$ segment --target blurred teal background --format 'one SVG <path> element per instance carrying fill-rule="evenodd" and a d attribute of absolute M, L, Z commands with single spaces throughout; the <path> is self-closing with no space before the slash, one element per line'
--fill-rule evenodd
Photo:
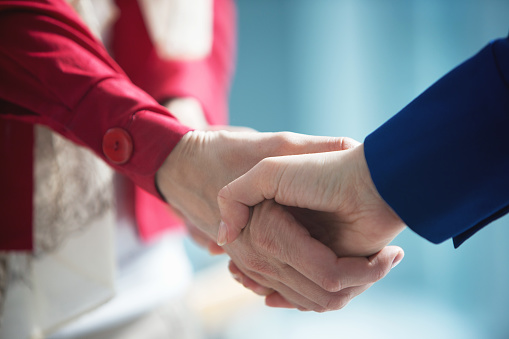
<path fill-rule="evenodd" d="M 509 0 L 490 0 L 238 0 L 239 20 L 239 49 L 237 71 L 231 97 L 231 124 L 249 126 L 261 131 L 289 131 L 319 135 L 348 136 L 361 140 L 440 77 L 479 50 L 492 39 L 506 36 L 509 30 Z M 355 299 L 343 310 L 326 314 L 300 313 L 296 311 L 267 309 L 239 312 L 222 338 L 469 338 L 509 338 L 509 267 L 506 255 L 509 251 L 509 218 L 505 217 L 485 228 L 455 251 L 451 240 L 439 245 L 431 244 L 407 229 L 393 242 L 406 250 L 405 259 L 389 276 Z"/>

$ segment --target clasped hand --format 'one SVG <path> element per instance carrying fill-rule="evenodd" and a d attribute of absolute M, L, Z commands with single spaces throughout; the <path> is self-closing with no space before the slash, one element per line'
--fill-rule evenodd
<path fill-rule="evenodd" d="M 266 296 L 268 306 L 298 308 L 302 310 L 326 311 L 342 308 L 355 296 L 367 289 L 371 284 L 385 276 L 403 257 L 403 251 L 399 247 L 385 246 L 405 226 L 388 205 L 379 204 L 380 198 L 373 187 L 372 191 L 358 191 L 366 176 L 351 175 L 357 170 L 364 169 L 355 161 L 357 142 L 347 138 L 312 137 L 290 133 L 231 133 L 222 131 L 206 132 L 193 131 L 185 135 L 158 172 L 156 177 L 160 189 L 166 200 L 200 231 L 202 238 L 216 239 L 219 232 L 219 241 L 232 260 L 230 269 L 236 279 L 257 293 Z M 211 240 L 207 246 L 215 253 L 221 251 Z M 369 178 L 367 165 L 363 173 Z"/>
<path fill-rule="evenodd" d="M 260 291 L 259 285 L 272 287 L 276 292 L 267 296 L 267 303 L 272 306 L 289 307 L 319 311 L 339 309 L 355 296 L 386 275 L 403 257 L 403 251 L 397 247 L 385 247 L 405 226 L 403 222 L 381 198 L 371 180 L 364 156 L 363 145 L 346 150 L 323 153 L 266 158 L 244 175 L 226 186 L 219 192 L 218 199 L 222 217 L 221 227 L 218 236 L 218 243 L 236 247 L 237 251 L 232 257 L 235 264 L 231 268 L 239 280 L 247 282 L 247 286 Z M 246 261 L 234 255 L 252 244 L 262 244 L 255 252 L 264 254 L 262 262 L 256 257 Z M 324 244 L 335 252 L 328 255 L 320 251 Z M 302 275 L 311 281 L 301 279 Z"/>

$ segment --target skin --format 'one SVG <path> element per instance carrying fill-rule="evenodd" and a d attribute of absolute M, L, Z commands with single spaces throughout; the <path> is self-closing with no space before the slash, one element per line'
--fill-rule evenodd
<path fill-rule="evenodd" d="M 273 232 L 280 233 L 281 223 L 288 223 L 300 228 L 314 238 L 331 248 L 338 257 L 348 257 L 357 256 L 371 262 L 379 256 L 385 255 L 386 247 L 406 226 L 397 215 L 379 195 L 371 179 L 365 158 L 363 144 L 348 150 L 316 154 L 275 157 L 264 159 L 246 174 L 224 187 L 219 193 L 218 198 L 222 219 L 217 241 L 228 251 L 229 246 L 241 247 L 253 240 L 249 239 L 251 233 Z M 278 307 L 296 307 L 317 310 L 314 305 L 295 302 L 295 296 L 275 287 L 276 292 L 267 296 L 267 303 Z M 242 258 L 233 258 L 235 275 L 242 281 L 247 277 L 251 280 L 247 285 L 252 288 L 256 284 L 264 286 L 271 286 L 267 280 L 255 274 L 252 267 L 242 262 Z M 391 264 L 384 267 L 389 269 L 401 260 L 403 253 L 400 248 L 392 248 L 394 256 Z M 297 250 L 290 254 L 301 260 L 313 254 L 308 247 L 299 254 Z M 385 275 L 389 271 L 379 270 L 377 274 L 372 274 L 367 280 L 373 282 Z M 270 237 L 258 241 L 270 249 L 275 238 Z M 367 287 L 364 287 L 349 291 L 350 299 Z M 360 281 L 359 277 L 352 278 L 342 276 L 354 285 Z M 289 238 L 287 245 L 298 244 L 297 240 Z M 333 303 L 332 310 L 337 306 L 344 306 L 344 302 Z M 314 258 L 315 266 L 319 263 L 318 258 Z M 272 202 L 273 207 L 267 207 L 268 202 Z M 347 282 L 340 287 L 350 286 Z M 335 266 L 330 266 L 330 271 L 334 270 Z M 309 295 L 303 295 L 312 300 Z"/>
<path fill-rule="evenodd" d="M 217 194 L 222 187 L 245 173 L 264 158 L 271 156 L 335 151 L 345 149 L 351 146 L 347 138 L 314 137 L 285 132 L 278 133 L 233 132 L 221 130 L 217 131 L 191 131 L 186 134 L 170 154 L 156 174 L 156 182 L 162 194 L 168 203 L 182 214 L 184 218 L 213 239 L 217 237 L 218 226 L 221 219 L 217 199 Z"/>
<path fill-rule="evenodd" d="M 370 258 L 360 257 L 340 258 L 328 247 L 311 236 L 307 230 L 293 222 L 293 217 L 290 213 L 287 218 L 280 219 L 282 228 L 273 228 L 270 239 L 278 242 L 269 247 L 265 236 L 267 229 L 257 228 L 242 240 L 223 248 L 244 273 L 249 272 L 250 280 L 257 284 L 257 293 L 265 295 L 270 294 L 269 300 L 275 300 L 274 306 L 295 307 L 320 311 L 341 308 L 354 296 L 366 289 L 372 283 L 387 274 L 397 256 L 402 252 L 398 249 L 389 248 Z M 186 134 L 173 150 L 156 174 L 157 185 L 168 203 L 199 231 L 202 243 L 206 245 L 205 236 L 215 240 L 221 218 L 217 196 L 222 187 L 244 174 L 259 162 L 268 157 L 337 151 L 351 148 L 357 143 L 347 138 L 314 137 L 289 133 L 269 133 L 210 131 L 194 131 Z M 268 225 L 270 220 L 265 220 L 265 212 L 286 214 L 277 203 L 266 202 L 261 211 L 253 214 L 253 220 Z M 309 252 L 314 254 L 305 256 Z"/>
<path fill-rule="evenodd" d="M 164 105 L 179 121 L 181 123 L 197 130 L 208 131 L 218 131 L 222 130 L 232 132 L 256 132 L 252 129 L 247 127 L 220 125 L 209 125 L 204 113 L 203 108 L 198 100 L 192 97 L 179 97 L 171 99 L 164 103 Z M 213 255 L 223 254 L 224 252 L 223 248 L 217 245 L 217 243 L 203 231 L 192 223 L 178 210 L 173 208 L 174 212 L 179 215 L 181 219 L 185 222 L 189 234 L 196 243 L 205 248 Z"/>
<path fill-rule="evenodd" d="M 293 215 L 273 200 L 266 200 L 254 208 L 250 221 L 235 241 L 223 247 L 232 259 L 230 269 L 236 278 L 247 287 L 259 294 L 268 296 L 266 301 L 269 306 L 297 308 L 301 310 L 310 310 L 321 312 L 343 308 L 351 299 L 366 290 L 373 283 L 384 277 L 402 257 L 403 253 L 398 247 L 387 247 L 370 257 L 339 257 L 323 243 L 312 237 L 309 231 L 295 219 Z"/>

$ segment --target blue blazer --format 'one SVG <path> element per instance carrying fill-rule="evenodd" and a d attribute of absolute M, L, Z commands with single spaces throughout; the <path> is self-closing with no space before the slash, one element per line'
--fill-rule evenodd
<path fill-rule="evenodd" d="M 365 141 L 365 155 L 372 178 L 380 194 L 410 228 L 420 235 L 437 244 L 453 236 L 455 248 L 487 224 L 509 212 L 509 38 L 494 40 L 473 57 L 457 67 L 434 84 L 401 111 L 368 136 Z"/>

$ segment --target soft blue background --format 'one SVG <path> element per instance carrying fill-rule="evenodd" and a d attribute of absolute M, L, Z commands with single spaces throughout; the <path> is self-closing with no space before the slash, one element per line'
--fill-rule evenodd
<path fill-rule="evenodd" d="M 360 140 L 398 111 L 441 76 L 482 48 L 490 39 L 506 36 L 509 30 L 509 1 L 479 0 L 239 0 L 239 44 L 238 67 L 231 98 L 231 124 L 249 126 L 262 131 L 291 131 L 310 134 L 341 136 L 350 136 Z M 450 240 L 438 246 L 429 243 L 409 230 L 404 231 L 394 242 L 405 249 L 406 258 L 389 276 L 352 302 L 343 310 L 326 314 L 299 313 L 295 311 L 277 310 L 240 314 L 224 338 L 501 338 L 509 338 L 509 270 L 508 259 L 509 219 L 506 217 L 492 224 L 455 250 Z"/>

